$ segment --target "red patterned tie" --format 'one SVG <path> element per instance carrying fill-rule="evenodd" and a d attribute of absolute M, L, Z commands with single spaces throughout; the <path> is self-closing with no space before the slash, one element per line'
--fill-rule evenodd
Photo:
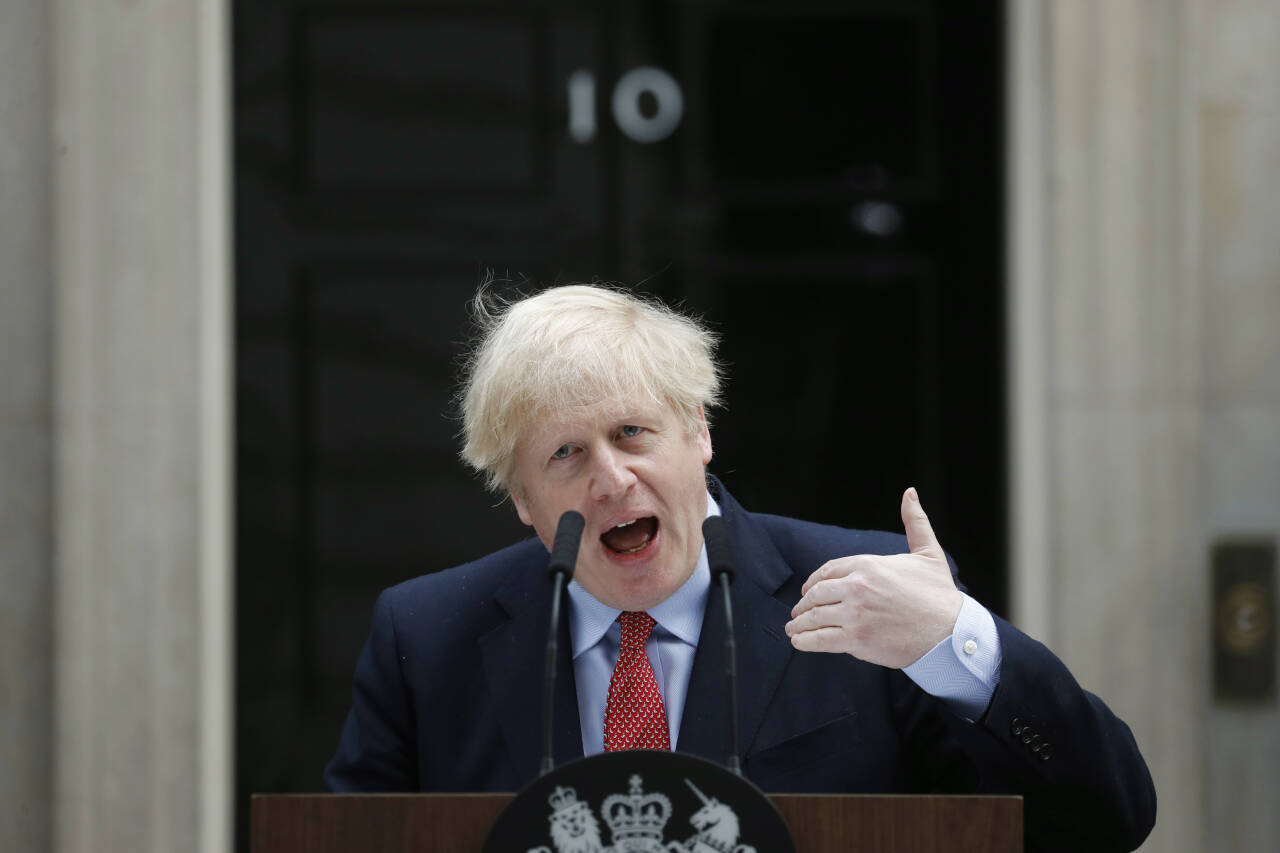
<path fill-rule="evenodd" d="M 645 612 L 622 612 L 618 618 L 621 625 L 620 655 L 611 676 L 605 713 L 603 745 L 605 752 L 628 749 L 670 750 L 666 714 L 655 676 L 644 647 L 656 621 Z"/>

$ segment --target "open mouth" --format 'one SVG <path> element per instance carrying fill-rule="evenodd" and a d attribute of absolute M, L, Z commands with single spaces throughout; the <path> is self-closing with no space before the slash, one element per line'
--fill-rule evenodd
<path fill-rule="evenodd" d="M 658 520 L 654 517 L 642 517 L 613 527 L 600 536 L 600 540 L 604 546 L 615 553 L 624 555 L 637 553 L 645 548 L 655 538 L 658 528 Z"/>

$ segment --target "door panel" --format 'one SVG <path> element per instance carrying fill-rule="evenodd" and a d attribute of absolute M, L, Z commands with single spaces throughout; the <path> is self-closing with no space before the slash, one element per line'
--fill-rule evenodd
<path fill-rule="evenodd" d="M 528 535 L 510 508 L 463 469 L 451 401 L 468 328 L 465 303 L 488 270 L 501 277 L 500 292 L 578 280 L 619 280 L 702 314 L 722 336 L 729 381 L 726 409 L 714 416 L 712 469 L 748 507 L 850 526 L 898 529 L 898 499 L 914 483 L 971 589 L 996 610 L 1003 609 L 1005 566 L 1000 144 L 1000 18 L 996 2 L 606 2 L 239 2 L 235 4 L 237 363 L 237 798 L 243 849 L 249 792 L 317 790 L 349 701 L 350 678 L 377 592 L 390 584 L 465 561 Z M 638 143 L 620 129 L 612 113 L 613 88 L 628 70 L 659 67 L 680 87 L 685 109 L 676 130 L 658 143 Z M 569 80 L 577 70 L 589 73 L 595 94 L 570 110 Z M 635 101 L 643 118 L 663 107 L 650 92 Z M 595 130 L 580 142 L 568 129 L 588 115 Z"/>

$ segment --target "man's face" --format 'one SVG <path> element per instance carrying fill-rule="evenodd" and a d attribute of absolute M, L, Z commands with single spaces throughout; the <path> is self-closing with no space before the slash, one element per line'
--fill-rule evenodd
<path fill-rule="evenodd" d="M 522 522 L 532 526 L 549 551 L 561 513 L 572 508 L 584 515 L 585 525 L 574 578 L 602 603 L 624 610 L 645 610 L 666 599 L 690 577 L 702 547 L 701 524 L 707 512 L 704 467 L 713 455 L 705 421 L 693 436 L 670 407 L 647 401 L 608 401 L 525 431 L 516 446 L 512 497 Z"/>

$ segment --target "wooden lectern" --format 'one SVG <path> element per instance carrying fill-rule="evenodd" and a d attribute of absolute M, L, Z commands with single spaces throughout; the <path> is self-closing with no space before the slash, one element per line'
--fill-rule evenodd
<path fill-rule="evenodd" d="M 368 794 L 364 795 L 254 795 L 251 806 L 251 853 L 458 853 L 479 853 L 490 826 L 513 796 L 504 794 Z M 1005 796 L 789 795 L 771 795 L 771 799 L 789 825 L 799 853 L 1021 853 L 1023 849 L 1022 798 Z"/>

